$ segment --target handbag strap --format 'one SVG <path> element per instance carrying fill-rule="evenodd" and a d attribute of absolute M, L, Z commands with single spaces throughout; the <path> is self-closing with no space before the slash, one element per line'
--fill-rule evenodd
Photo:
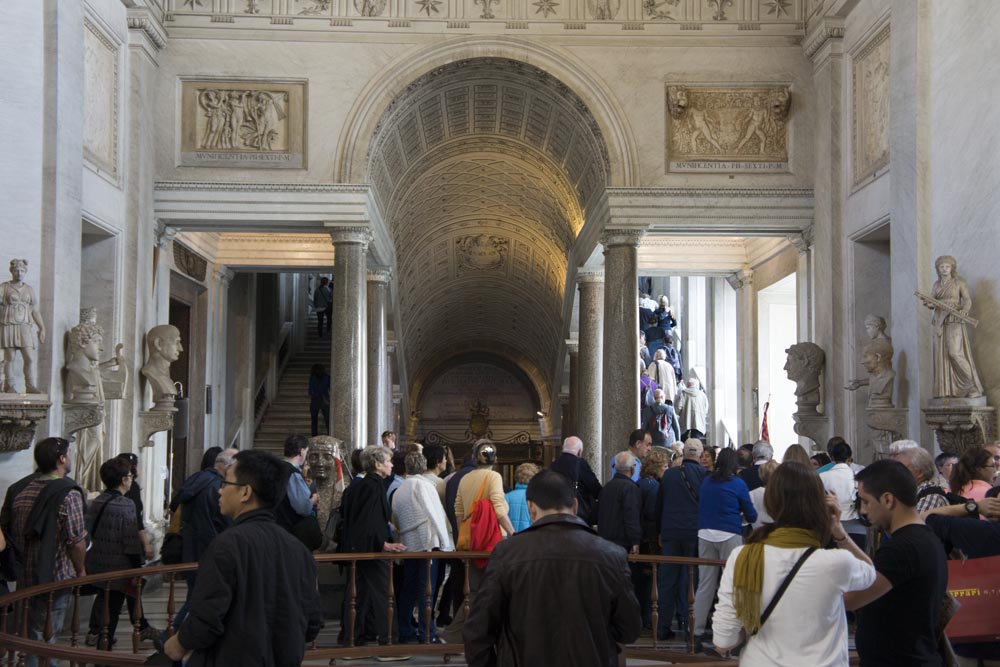
<path fill-rule="evenodd" d="M 485 490 L 485 487 L 489 478 L 489 475 L 485 475 L 483 481 L 474 503 L 482 499 L 483 494 Z"/>
<path fill-rule="evenodd" d="M 809 547 L 796 562 L 790 572 L 786 576 L 765 610 L 762 614 L 758 630 L 752 634 L 757 634 L 766 621 L 770 616 L 794 577 L 811 554 L 818 549 L 815 547 Z"/>
<path fill-rule="evenodd" d="M 695 503 L 699 503 L 699 494 L 695 490 L 687 474 L 686 469 L 682 463 L 680 470 L 680 474 L 685 485 L 688 491 Z"/>
<path fill-rule="evenodd" d="M 97 528 L 104 513 L 107 508 L 115 498 L 111 495 L 98 512 L 95 518 L 90 530 L 90 534 L 91 540 L 96 536 L 97 532 Z"/>

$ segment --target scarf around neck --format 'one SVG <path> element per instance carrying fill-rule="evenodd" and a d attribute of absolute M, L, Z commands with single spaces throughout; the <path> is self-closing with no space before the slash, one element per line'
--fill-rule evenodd
<path fill-rule="evenodd" d="M 745 546 L 737 557 L 734 570 L 733 599 L 737 616 L 749 635 L 753 635 L 759 630 L 761 623 L 761 597 L 764 568 L 764 545 L 788 549 L 815 547 L 821 547 L 818 537 L 813 531 L 801 528 L 776 528 L 762 541 Z"/>

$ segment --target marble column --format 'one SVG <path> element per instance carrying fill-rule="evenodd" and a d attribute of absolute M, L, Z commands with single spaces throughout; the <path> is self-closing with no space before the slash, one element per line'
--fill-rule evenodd
<path fill-rule="evenodd" d="M 602 475 L 602 378 L 604 327 L 604 274 L 602 270 L 581 270 L 577 276 L 579 291 L 579 338 L 577 416 L 576 434 L 583 441 L 585 458 L 597 475 Z"/>
<path fill-rule="evenodd" d="M 569 391 L 566 401 L 563 416 L 563 427 L 562 436 L 574 435 L 577 431 L 579 388 L 579 341 L 574 339 L 566 342 L 569 359 Z"/>
<path fill-rule="evenodd" d="M 638 363 L 638 290 L 637 251 L 643 232 L 635 229 L 612 229 L 603 231 L 601 242 L 604 247 L 605 267 L 604 326 L 603 385 L 605 399 L 602 406 L 602 438 L 604 454 L 601 465 L 606 480 L 610 475 L 610 455 L 626 448 L 629 433 L 639 427 L 640 418 L 638 395 L 639 378 Z"/>
<path fill-rule="evenodd" d="M 397 354 L 398 344 L 394 334 L 390 334 L 386 347 L 386 357 L 387 361 L 385 387 L 385 405 L 384 420 L 385 428 L 397 432 L 397 439 L 401 438 L 400 430 L 400 426 L 397 422 L 397 404 L 398 402 L 394 388 L 394 378 L 396 374 L 395 370 L 397 362 L 395 355 Z"/>
<path fill-rule="evenodd" d="M 746 268 L 727 277 L 730 286 L 736 291 L 737 301 L 737 362 L 739 370 L 738 377 L 738 416 L 740 444 L 755 441 L 759 436 L 758 408 L 756 399 L 757 381 L 757 300 L 753 282 L 753 270 Z"/>
<path fill-rule="evenodd" d="M 367 438 L 365 444 L 377 444 L 382 431 L 389 430 L 389 424 L 386 418 L 387 407 L 386 403 L 389 398 L 389 371 L 386 329 L 386 317 L 388 286 L 392 274 L 388 268 L 381 267 L 367 271 L 367 278 Z"/>
<path fill-rule="evenodd" d="M 222 445 L 226 437 L 226 405 L 230 398 L 226 394 L 227 385 L 228 331 L 229 286 L 235 274 L 224 265 L 216 265 L 212 271 L 212 281 L 209 291 L 210 301 L 206 365 L 208 369 L 207 383 L 212 391 L 211 414 L 206 409 L 205 422 L 205 446 Z"/>
<path fill-rule="evenodd" d="M 364 447 L 366 434 L 364 405 L 366 397 L 365 347 L 366 321 L 366 253 L 372 234 L 366 226 L 336 228 L 330 232 L 335 251 L 335 262 L 333 274 L 333 299 L 331 355 L 331 434 L 344 441 L 347 449 Z"/>

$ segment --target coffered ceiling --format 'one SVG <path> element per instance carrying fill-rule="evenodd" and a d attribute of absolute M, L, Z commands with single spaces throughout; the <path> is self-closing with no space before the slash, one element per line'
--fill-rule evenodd
<path fill-rule="evenodd" d="M 478 59 L 454 63 L 429 73 L 410 85 L 394 102 L 380 123 L 368 159 L 368 173 L 395 240 L 400 301 L 400 324 L 411 374 L 425 376 L 458 350 L 513 351 L 530 374 L 550 384 L 563 331 L 561 316 L 568 254 L 582 226 L 587 205 L 607 185 L 608 157 L 599 129 L 582 102 L 565 86 L 537 68 L 503 59 Z"/>

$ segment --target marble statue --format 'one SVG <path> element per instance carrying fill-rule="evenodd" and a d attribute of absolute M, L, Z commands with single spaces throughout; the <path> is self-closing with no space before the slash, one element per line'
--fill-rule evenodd
<path fill-rule="evenodd" d="M 796 383 L 796 402 L 798 414 L 818 414 L 817 407 L 821 402 L 820 387 L 820 378 L 825 362 L 825 354 L 819 346 L 810 342 L 802 342 L 791 345 L 786 351 L 787 357 L 784 369 L 787 373 L 788 379 Z"/>
<path fill-rule="evenodd" d="M 328 545 L 329 539 L 333 535 L 327 534 L 330 516 L 335 514 L 340 505 L 345 487 L 343 455 L 343 441 L 328 435 L 321 435 L 310 438 L 306 464 L 309 478 L 316 484 L 319 497 L 317 516 L 320 525 L 324 530 L 324 547 Z"/>
<path fill-rule="evenodd" d="M 894 408 L 893 396 L 895 373 L 891 366 L 894 352 L 891 340 L 885 333 L 886 325 L 884 318 L 870 314 L 863 320 L 866 333 L 871 340 L 862 349 L 862 365 L 868 373 L 868 377 L 855 379 L 844 388 L 853 392 L 863 386 L 869 386 L 868 409 Z"/>
<path fill-rule="evenodd" d="M 957 271 L 957 262 L 954 257 L 945 255 L 936 259 L 935 266 L 938 276 L 930 296 L 917 292 L 917 296 L 922 300 L 925 306 L 934 310 L 932 321 L 934 329 L 933 365 L 934 371 L 934 397 L 975 399 L 983 396 L 983 388 L 974 363 L 966 324 L 977 326 L 979 321 L 969 316 L 972 302 L 966 281 L 959 277 Z"/>
<path fill-rule="evenodd" d="M 180 354 L 183 350 L 180 337 L 180 331 L 172 325 L 158 325 L 149 330 L 146 337 L 148 354 L 146 363 L 141 370 L 142 375 L 146 378 L 152 389 L 154 406 L 150 410 L 160 412 L 175 410 L 174 403 L 177 392 L 174 382 L 170 376 L 170 365 L 179 358 Z"/>
<path fill-rule="evenodd" d="M 32 394 L 42 393 L 37 386 L 37 346 L 45 342 L 46 329 L 38 305 L 37 299 L 31 286 L 22 281 L 28 269 L 28 262 L 24 259 L 11 259 L 9 266 L 12 280 L 0 283 L 0 347 L 3 351 L 3 392 L 16 393 L 14 378 L 14 363 L 18 350 L 22 356 L 25 393 Z"/>

